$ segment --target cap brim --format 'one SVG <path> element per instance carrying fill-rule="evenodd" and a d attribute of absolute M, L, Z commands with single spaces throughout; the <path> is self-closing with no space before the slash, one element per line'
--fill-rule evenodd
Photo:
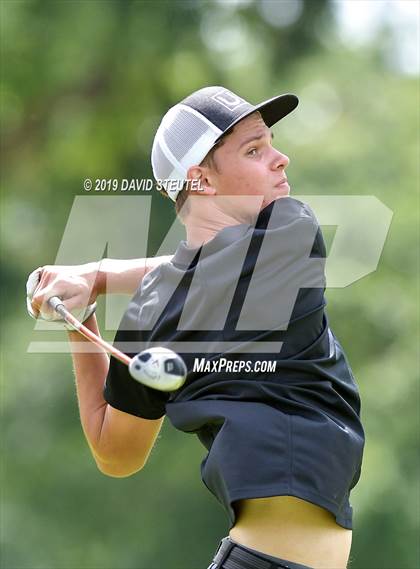
<path fill-rule="evenodd" d="M 249 109 L 233 121 L 218 138 L 215 142 L 215 144 L 223 137 L 227 130 L 228 130 L 245 118 L 255 112 L 260 112 L 263 119 L 267 126 L 270 127 L 286 116 L 296 108 L 299 102 L 298 96 L 291 94 L 284 94 L 272 98 L 261 103 Z"/>
<path fill-rule="evenodd" d="M 284 94 L 270 99 L 256 106 L 255 110 L 260 112 L 265 123 L 270 127 L 283 118 L 295 109 L 299 102 L 298 97 L 292 94 Z"/>

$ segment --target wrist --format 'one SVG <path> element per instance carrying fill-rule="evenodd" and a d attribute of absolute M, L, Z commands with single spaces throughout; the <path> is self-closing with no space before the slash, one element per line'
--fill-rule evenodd
<path fill-rule="evenodd" d="M 106 271 L 104 268 L 105 263 L 105 259 L 101 259 L 103 260 L 93 263 L 93 267 L 92 270 L 95 276 L 94 277 L 93 287 L 91 299 L 93 302 L 100 295 L 105 294 L 106 284 Z"/>

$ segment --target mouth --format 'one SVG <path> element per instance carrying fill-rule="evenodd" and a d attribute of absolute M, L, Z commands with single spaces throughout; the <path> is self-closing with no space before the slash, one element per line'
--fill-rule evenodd
<path fill-rule="evenodd" d="M 287 178 L 284 178 L 276 184 L 275 185 L 276 189 L 278 187 L 280 187 L 287 184 L 288 186 L 288 183 Z"/>

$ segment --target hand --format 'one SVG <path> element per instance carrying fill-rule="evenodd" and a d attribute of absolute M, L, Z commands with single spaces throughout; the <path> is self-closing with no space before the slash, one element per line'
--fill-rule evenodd
<path fill-rule="evenodd" d="M 95 300 L 98 294 L 98 277 L 99 263 L 89 263 L 84 265 L 68 266 L 46 266 L 38 268 L 29 275 L 27 283 L 27 305 L 28 313 L 34 318 L 39 318 L 49 321 L 62 321 L 61 317 L 52 310 L 47 301 L 53 296 L 57 296 L 62 299 L 65 306 L 75 317 L 82 321 L 86 320 L 94 311 L 96 307 Z"/>

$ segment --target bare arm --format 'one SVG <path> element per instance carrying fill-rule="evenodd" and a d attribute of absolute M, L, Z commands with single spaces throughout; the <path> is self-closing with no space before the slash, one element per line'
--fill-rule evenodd
<path fill-rule="evenodd" d="M 133 294 L 146 274 L 164 262 L 169 262 L 173 256 L 161 256 L 157 257 L 125 260 L 105 259 L 99 262 L 98 273 L 95 281 L 96 294 L 119 293 Z"/>
<path fill-rule="evenodd" d="M 105 259 L 101 261 L 71 266 L 47 265 L 42 268 L 42 273 L 40 282 L 31 301 L 33 310 L 37 316 L 41 307 L 46 314 L 51 310 L 45 302 L 52 296 L 58 296 L 63 299 L 65 307 L 69 310 L 83 308 L 95 301 L 98 296 L 102 294 L 124 293 L 132 295 L 138 287 L 146 274 L 162 263 L 169 262 L 172 256 L 161 256 L 159 257 L 124 260 Z"/>
<path fill-rule="evenodd" d="M 155 420 L 142 419 L 115 409 L 106 402 L 103 396 L 103 389 L 109 366 L 109 356 L 98 347 L 95 353 L 84 353 L 79 350 L 77 344 L 89 342 L 76 332 L 69 332 L 69 340 L 71 344 L 81 422 L 85 436 L 98 467 L 104 474 L 117 477 L 129 476 L 142 468 L 146 462 L 163 422 L 163 418 Z M 84 324 L 95 333 L 100 334 L 94 314 Z"/>

